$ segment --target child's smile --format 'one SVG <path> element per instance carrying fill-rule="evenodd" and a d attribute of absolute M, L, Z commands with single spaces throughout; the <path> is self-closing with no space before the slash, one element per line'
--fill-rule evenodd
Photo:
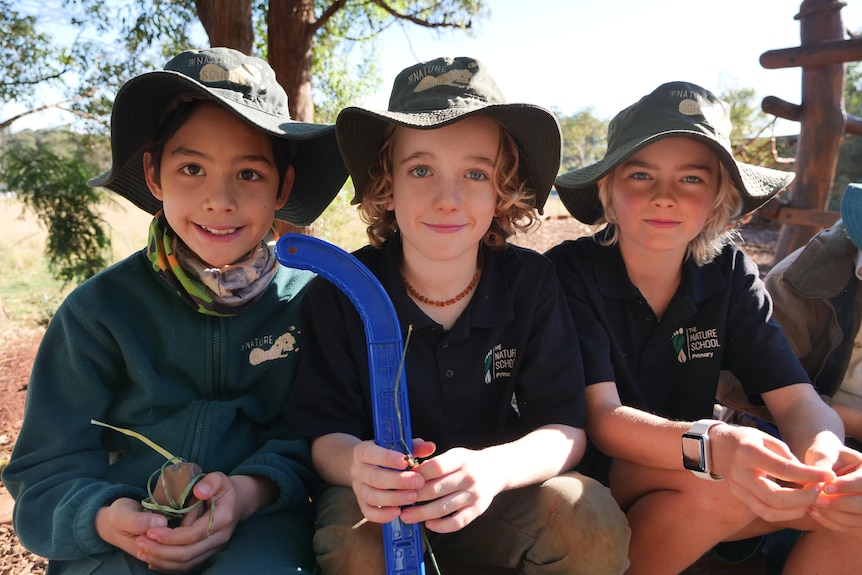
<path fill-rule="evenodd" d="M 719 185 L 719 162 L 715 153 L 704 144 L 686 137 L 671 137 L 656 141 L 633 154 L 614 170 L 612 178 L 612 202 L 617 215 L 621 249 L 625 252 L 639 247 L 664 252 L 677 250 L 682 258 L 690 241 L 699 235 L 712 212 Z"/>
<path fill-rule="evenodd" d="M 165 215 L 171 227 L 193 252 L 210 266 L 220 268 L 240 260 L 260 242 L 271 227 L 275 211 L 286 203 L 288 193 L 278 194 L 279 177 L 269 136 L 253 128 L 233 114 L 216 104 L 201 104 L 165 144 L 159 175 L 145 155 L 147 180 L 154 195 L 163 202 Z M 221 137 L 226 131 L 233 135 L 227 139 Z"/>
<path fill-rule="evenodd" d="M 474 263 L 479 243 L 490 226 L 496 210 L 497 191 L 494 180 L 496 158 L 500 142 L 500 126 L 488 117 L 478 115 L 432 130 L 423 130 L 400 127 L 396 130 L 393 154 L 393 195 L 390 208 L 394 210 L 406 250 L 414 250 L 431 260 L 445 260 L 464 255 Z"/>

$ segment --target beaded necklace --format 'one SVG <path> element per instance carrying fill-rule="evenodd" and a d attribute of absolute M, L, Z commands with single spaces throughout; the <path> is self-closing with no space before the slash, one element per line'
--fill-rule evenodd
<path fill-rule="evenodd" d="M 454 304 L 467 296 L 475 287 L 478 282 L 482 267 L 481 256 L 477 263 L 477 270 L 469 284 L 464 290 L 452 298 L 445 300 L 433 300 L 417 292 L 402 273 L 402 280 L 410 296 L 420 302 L 430 306 L 443 307 Z"/>

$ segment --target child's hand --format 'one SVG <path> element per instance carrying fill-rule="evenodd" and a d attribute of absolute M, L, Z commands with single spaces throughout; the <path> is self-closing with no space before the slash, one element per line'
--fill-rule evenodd
<path fill-rule="evenodd" d="M 843 531 L 862 526 L 862 454 L 852 449 L 842 446 L 834 469 L 838 477 L 835 481 L 824 485 L 821 493 L 809 511 L 809 515 L 816 521 L 828 529 Z"/>
<path fill-rule="evenodd" d="M 425 478 L 425 485 L 419 489 L 419 501 L 428 503 L 402 509 L 402 520 L 408 523 L 424 522 L 428 529 L 441 533 L 454 532 L 464 527 L 486 511 L 494 497 L 503 489 L 504 470 L 500 469 L 490 457 L 485 457 L 484 451 L 475 451 L 462 448 L 456 448 L 420 464 L 416 469 Z"/>
<path fill-rule="evenodd" d="M 146 538 L 146 532 L 151 528 L 160 526 L 167 527 L 167 519 L 160 515 L 145 511 L 139 502 L 129 498 L 122 498 L 114 501 L 110 506 L 101 508 L 96 514 L 96 531 L 104 541 L 122 550 L 132 556 L 137 556 L 137 543 L 140 538 Z"/>
<path fill-rule="evenodd" d="M 423 486 L 425 481 L 422 475 L 412 470 L 413 464 L 403 453 L 381 447 L 369 440 L 357 444 L 353 451 L 353 458 L 350 470 L 353 489 L 364 517 L 370 521 L 378 523 L 389 523 L 401 514 L 401 507 L 415 503 L 418 499 L 418 490 Z M 414 443 L 414 455 L 418 458 L 428 457 L 434 452 L 435 444 L 416 439 Z"/>
<path fill-rule="evenodd" d="M 835 476 L 831 470 L 802 463 L 793 454 L 787 445 L 776 438 L 752 428 L 725 425 L 716 427 L 710 435 L 717 474 L 724 476 L 732 493 L 759 517 L 771 522 L 793 520 L 804 516 L 817 497 L 823 483 L 833 480 Z"/>
<path fill-rule="evenodd" d="M 194 487 L 194 495 L 205 502 L 198 512 L 193 512 L 185 516 L 177 528 L 155 527 L 147 530 L 147 537 L 138 540 L 136 556 L 152 570 L 171 573 L 185 573 L 197 567 L 228 543 L 240 519 L 251 514 L 244 508 L 245 500 L 235 482 L 249 479 L 241 477 L 228 477 L 220 472 L 206 474 Z"/>

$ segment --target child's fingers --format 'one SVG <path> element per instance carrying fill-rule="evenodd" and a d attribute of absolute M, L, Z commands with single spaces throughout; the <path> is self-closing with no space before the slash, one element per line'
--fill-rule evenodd
<path fill-rule="evenodd" d="M 413 443 L 414 457 L 418 459 L 422 459 L 430 457 L 436 450 L 436 444 L 432 442 L 417 438 L 414 438 Z"/>
<path fill-rule="evenodd" d="M 405 454 L 394 450 L 387 449 L 378 445 L 372 441 L 364 441 L 356 445 L 353 451 L 354 462 L 398 470 L 403 470 L 407 469 L 412 465 Z"/>
<path fill-rule="evenodd" d="M 762 457 L 759 457 L 758 465 L 765 474 L 787 483 L 802 485 L 826 483 L 835 480 L 835 474 L 830 467 L 818 467 L 800 462 L 783 442 L 766 435 L 763 444 L 767 449 L 761 451 Z"/>
<path fill-rule="evenodd" d="M 369 522 L 382 524 L 387 523 L 399 517 L 401 513 L 400 507 L 378 507 L 366 504 L 360 501 L 360 508 L 364 519 L 353 526 L 355 528 L 361 527 L 364 523 Z"/>
<path fill-rule="evenodd" d="M 862 527 L 862 493 L 858 481 L 844 481 L 845 478 L 839 478 L 835 483 L 826 485 L 823 491 L 818 497 L 810 512 L 813 519 L 831 529 L 847 530 L 846 529 Z"/>
<path fill-rule="evenodd" d="M 785 487 L 776 482 L 772 478 L 760 476 L 753 485 L 745 485 L 737 483 L 730 483 L 731 490 L 735 496 L 757 515 L 767 521 L 772 522 L 789 521 L 803 517 L 816 499 L 819 487 L 815 485 L 803 488 L 795 488 Z"/>
<path fill-rule="evenodd" d="M 809 516 L 815 521 L 826 528 L 835 531 L 847 531 L 859 527 L 860 523 L 860 516 L 853 514 L 840 511 L 819 508 L 815 506 L 809 509 Z"/>
<path fill-rule="evenodd" d="M 376 510 L 397 509 L 414 504 L 417 500 L 417 495 L 416 491 L 406 490 L 401 491 L 391 490 L 379 490 L 362 487 L 355 490 L 356 495 L 365 516 L 369 519 L 381 522 L 378 515 L 370 515 L 366 513 L 368 507 Z M 390 516 L 388 520 L 398 516 L 397 512 L 394 516 Z"/>

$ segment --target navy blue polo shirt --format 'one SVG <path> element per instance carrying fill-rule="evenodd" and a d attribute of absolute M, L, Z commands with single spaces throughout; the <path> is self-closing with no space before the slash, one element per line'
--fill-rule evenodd
<path fill-rule="evenodd" d="M 587 385 L 615 380 L 622 403 L 675 420 L 693 420 L 712 417 L 720 370 L 729 370 L 738 376 L 751 402 L 762 404 L 760 393 L 809 380 L 778 325 L 772 318 L 772 303 L 754 263 L 738 248 L 728 244 L 711 263 L 699 266 L 688 260 L 683 266 L 682 280 L 663 317 L 659 320 L 637 288 L 630 281 L 618 245 L 603 247 L 591 237 L 561 243 L 546 253 L 554 263 L 579 333 Z"/>
<path fill-rule="evenodd" d="M 513 440 L 545 424 L 562 424 L 583 429 L 585 422 L 583 370 L 573 322 L 551 263 L 541 254 L 511 245 L 498 251 L 483 246 L 483 271 L 472 300 L 448 332 L 421 311 L 407 293 L 399 270 L 401 247 L 400 236 L 393 237 L 381 249 L 366 246 L 353 254 L 375 274 L 390 296 L 399 318 L 402 336 L 406 340 L 408 325 L 414 326 L 406 352 L 406 376 L 413 436 L 436 442 L 438 454 L 456 446 L 477 449 Z M 348 298 L 326 279 L 315 279 L 303 301 L 300 365 L 287 408 L 287 423 L 296 436 L 315 437 L 340 431 L 364 439 L 373 439 L 372 412 L 366 338 L 361 318 Z"/>

